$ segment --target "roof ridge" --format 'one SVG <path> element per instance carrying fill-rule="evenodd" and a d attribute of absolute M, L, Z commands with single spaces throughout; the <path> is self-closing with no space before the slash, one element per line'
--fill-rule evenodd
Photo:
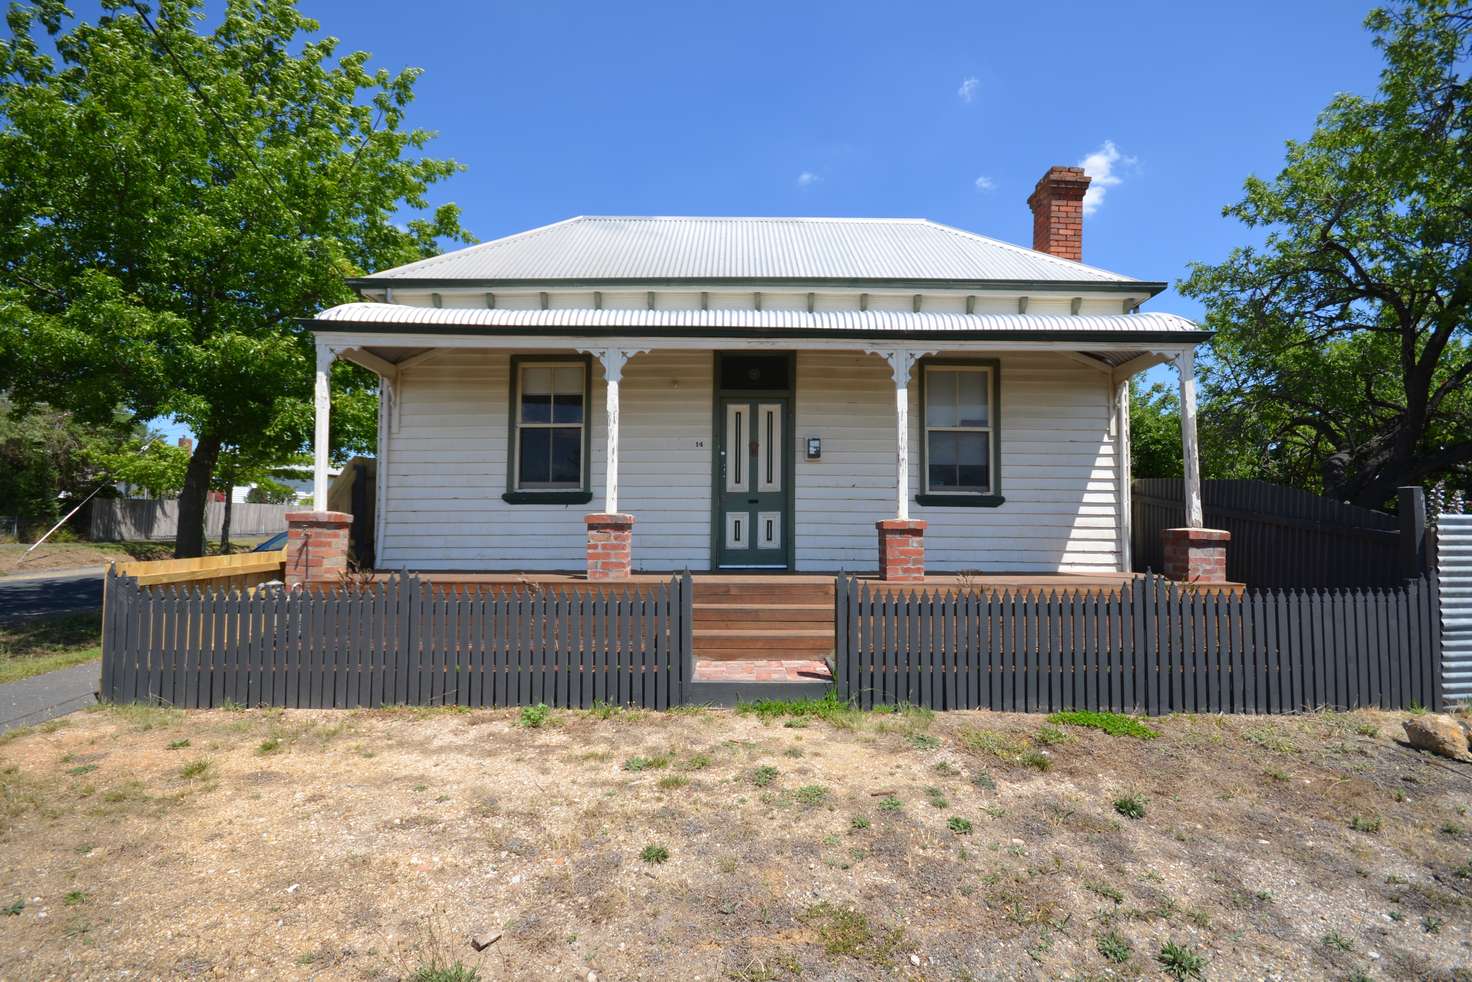
<path fill-rule="evenodd" d="M 578 215 L 490 240 L 476 243 L 389 269 L 369 274 L 375 276 L 390 272 L 400 273 L 405 270 L 428 268 L 442 261 L 462 257 L 468 253 L 477 252 L 488 247 L 508 244 L 514 241 L 536 236 L 562 226 L 583 220 L 589 216 Z"/>
<path fill-rule="evenodd" d="M 1060 257 L 1044 251 L 1033 249 L 990 236 L 927 219 L 923 219 L 926 223 L 949 233 L 963 237 L 981 240 L 1017 253 L 1038 258 L 1050 263 L 1066 268 L 1082 267 L 1091 271 L 1122 280 L 1130 280 L 1131 278 L 1113 271 L 1081 262 Z"/>

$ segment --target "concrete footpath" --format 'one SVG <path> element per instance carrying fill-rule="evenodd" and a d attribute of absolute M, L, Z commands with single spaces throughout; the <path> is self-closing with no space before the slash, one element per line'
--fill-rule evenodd
<path fill-rule="evenodd" d="M 0 733 L 22 726 L 31 725 L 73 712 L 95 702 L 95 691 L 99 683 L 100 661 L 93 661 L 14 682 L 0 684 Z"/>

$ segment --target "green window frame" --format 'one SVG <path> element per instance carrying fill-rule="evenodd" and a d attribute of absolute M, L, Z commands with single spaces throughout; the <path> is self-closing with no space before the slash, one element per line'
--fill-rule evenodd
<path fill-rule="evenodd" d="M 508 436 L 506 462 L 507 487 L 502 499 L 511 504 L 582 504 L 591 501 L 591 478 L 592 382 L 591 359 L 588 355 L 513 355 L 510 360 L 510 375 L 508 387 Z M 578 438 L 579 472 L 577 481 L 523 480 L 521 474 L 523 442 L 537 432 L 547 432 L 550 477 L 550 443 L 555 440 L 554 431 L 567 431 L 575 427 L 581 431 Z M 579 420 L 557 419 L 556 392 L 550 390 L 546 418 L 530 418 L 523 400 L 527 371 L 542 368 L 555 370 L 579 367 L 582 384 L 582 408 Z"/>
<path fill-rule="evenodd" d="M 1000 469 L 1002 419 L 1000 365 L 997 359 L 922 359 L 919 365 L 918 437 L 920 470 L 916 503 L 933 507 L 998 507 L 1006 501 L 1001 493 Z M 960 391 L 960 377 L 980 375 L 985 412 L 980 416 L 965 416 Z M 985 479 L 968 483 L 962 478 L 968 467 L 974 472 L 978 463 L 985 466 Z M 973 462 L 965 457 L 967 445 L 974 445 L 980 435 L 984 456 Z M 957 481 L 932 480 L 943 476 L 938 468 L 952 468 Z M 938 456 L 943 456 L 946 463 L 937 465 L 938 473 L 933 476 L 931 463 Z M 942 440 L 950 445 L 942 451 Z"/>

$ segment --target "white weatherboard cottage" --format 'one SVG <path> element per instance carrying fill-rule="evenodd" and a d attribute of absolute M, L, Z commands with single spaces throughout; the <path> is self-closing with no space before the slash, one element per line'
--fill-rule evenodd
<path fill-rule="evenodd" d="M 1034 250 L 918 219 L 579 217 L 356 279 L 362 301 L 325 310 L 310 324 L 318 345 L 317 502 L 326 500 L 327 373 L 334 358 L 348 359 L 382 376 L 374 563 L 380 569 L 463 571 L 588 571 L 591 579 L 670 570 L 879 571 L 891 579 L 916 579 L 926 572 L 1115 573 L 1129 571 L 1129 378 L 1150 366 L 1173 360 L 1180 368 L 1190 526 L 1201 526 L 1194 434 L 1193 347 L 1208 335 L 1185 318 L 1138 308 L 1165 287 L 1080 263 L 1082 171 L 1053 167 L 1033 194 Z"/>

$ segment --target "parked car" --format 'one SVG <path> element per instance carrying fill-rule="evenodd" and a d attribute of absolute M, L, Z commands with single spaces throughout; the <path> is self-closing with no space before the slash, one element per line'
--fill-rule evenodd
<path fill-rule="evenodd" d="M 253 552 L 263 552 L 278 551 L 286 546 L 288 533 L 284 531 L 276 534 L 263 541 L 252 549 Z"/>

